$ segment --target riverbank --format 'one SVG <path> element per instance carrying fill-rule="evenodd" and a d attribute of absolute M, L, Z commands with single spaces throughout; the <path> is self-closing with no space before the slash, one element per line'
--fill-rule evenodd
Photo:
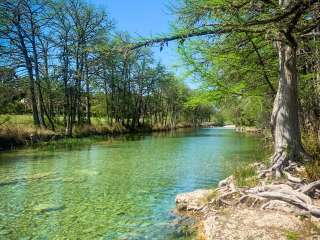
<path fill-rule="evenodd" d="M 60 130 L 56 131 L 52 131 L 48 129 L 41 128 L 37 128 L 32 126 L 24 125 L 14 125 L 12 124 L 0 126 L 0 151 L 14 149 L 18 147 L 35 145 L 41 143 L 48 143 L 65 139 L 76 139 L 88 137 L 101 136 L 118 136 L 123 134 L 138 133 L 145 133 L 154 132 L 169 131 L 179 129 L 187 128 L 191 128 L 196 127 L 188 123 L 180 123 L 175 126 L 163 126 L 159 124 L 155 125 L 151 127 L 146 126 L 144 127 L 133 129 L 129 129 L 125 127 L 120 124 L 115 124 L 111 126 L 107 125 L 85 125 L 79 126 L 74 128 L 72 137 L 67 136 Z"/>
<path fill-rule="evenodd" d="M 306 239 L 320 239 L 320 200 L 319 193 L 316 189 L 319 187 L 320 181 L 310 183 L 306 175 L 308 175 L 307 170 L 304 166 L 299 166 L 294 173 L 300 177 L 298 178 L 289 174 L 287 178 L 278 179 L 266 178 L 259 179 L 257 174 L 265 169 L 264 163 L 256 163 L 247 167 L 255 170 L 256 174 L 251 174 L 239 176 L 231 176 L 220 182 L 217 188 L 213 189 L 202 189 L 192 192 L 179 194 L 176 198 L 177 214 L 189 217 L 195 219 L 197 232 L 196 239 L 200 240 L 249 239 L 260 239 L 264 240 L 281 239 L 285 240 Z M 243 184 L 243 182 L 252 183 L 251 184 Z"/>

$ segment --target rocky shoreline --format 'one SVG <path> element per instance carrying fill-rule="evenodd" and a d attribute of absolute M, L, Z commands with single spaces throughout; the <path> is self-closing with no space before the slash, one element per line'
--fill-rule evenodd
<path fill-rule="evenodd" d="M 237 126 L 239 127 L 235 127 L 235 131 L 239 133 L 257 134 L 263 134 L 265 131 L 265 129 L 253 127 L 241 127 Z"/>
<path fill-rule="evenodd" d="M 176 196 L 176 210 L 179 215 L 190 217 L 195 220 L 196 235 L 194 239 L 201 240 L 223 240 L 227 239 L 231 240 L 236 239 L 240 240 L 255 239 L 267 240 L 278 239 L 282 240 L 291 239 L 320 239 L 320 224 L 319 217 L 315 211 L 319 211 L 320 201 L 318 191 L 318 186 L 312 189 L 312 194 L 306 194 L 298 188 L 292 182 L 289 184 L 287 179 L 272 180 L 263 178 L 255 188 L 243 187 L 241 188 L 237 187 L 233 176 L 231 176 L 220 182 L 216 189 L 201 189 L 188 193 L 183 193 Z M 292 201 L 297 198 L 295 202 L 279 197 L 274 197 L 275 192 L 282 197 L 289 193 L 293 194 Z M 314 209 L 307 209 L 297 203 L 300 201 L 309 203 Z M 299 186 L 304 188 L 311 187 L 309 183 Z M 310 195 L 307 199 L 302 199 Z"/>

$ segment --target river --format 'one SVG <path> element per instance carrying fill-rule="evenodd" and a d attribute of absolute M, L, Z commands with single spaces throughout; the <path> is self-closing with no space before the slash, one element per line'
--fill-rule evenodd
<path fill-rule="evenodd" d="M 131 135 L 123 138 L 101 140 L 87 145 L 74 146 L 70 148 L 62 147 L 54 149 L 50 148 L 29 148 L 0 154 L 0 239 L 186 239 L 177 233 L 171 223 L 174 218 L 172 211 L 176 194 L 202 188 L 214 187 L 219 181 L 227 176 L 238 166 L 263 157 L 262 143 L 259 138 L 237 134 L 232 129 L 214 128 L 212 129 L 200 129 L 142 135 Z"/>

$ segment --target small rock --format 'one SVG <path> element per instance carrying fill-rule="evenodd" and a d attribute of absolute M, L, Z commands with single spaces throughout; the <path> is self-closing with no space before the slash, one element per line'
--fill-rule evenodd
<path fill-rule="evenodd" d="M 59 211 L 64 209 L 65 208 L 64 205 L 47 204 L 40 204 L 33 208 L 34 211 L 44 213 L 44 212 Z"/>

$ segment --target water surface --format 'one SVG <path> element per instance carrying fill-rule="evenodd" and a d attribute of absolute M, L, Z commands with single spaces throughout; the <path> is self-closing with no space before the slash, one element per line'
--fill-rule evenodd
<path fill-rule="evenodd" d="M 193 190 L 199 188 L 206 188 L 214 186 L 237 166 L 262 157 L 262 145 L 259 139 L 238 134 L 229 129 L 199 129 L 177 132 L 153 134 L 145 136 L 135 136 L 114 140 L 101 141 L 88 145 L 70 148 L 46 149 L 28 149 L 0 154 L 0 239 L 183 239 L 170 223 L 174 218 L 172 211 L 176 194 Z"/>

